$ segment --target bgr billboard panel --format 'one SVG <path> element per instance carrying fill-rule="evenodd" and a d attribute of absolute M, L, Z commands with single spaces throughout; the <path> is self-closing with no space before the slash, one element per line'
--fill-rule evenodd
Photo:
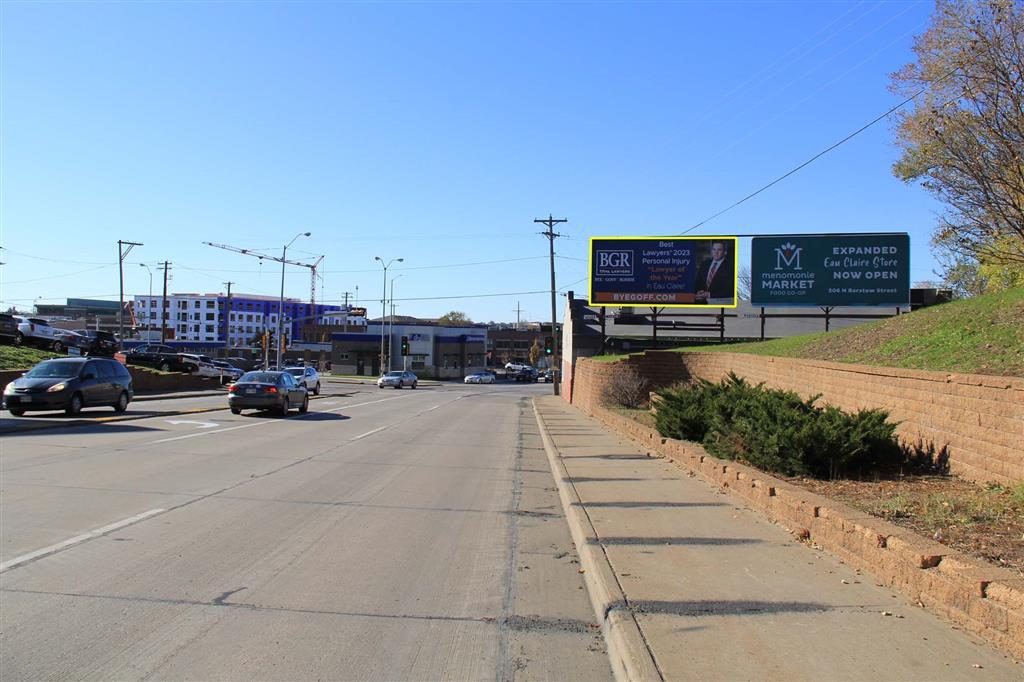
<path fill-rule="evenodd" d="M 736 307 L 737 237 L 591 237 L 589 251 L 589 304 L 595 306 L 720 307 Z"/>
<path fill-rule="evenodd" d="M 852 235 L 777 235 L 753 238 L 751 261 L 751 303 L 756 306 L 896 306 L 909 304 L 910 268 L 910 235 L 889 233 Z"/>

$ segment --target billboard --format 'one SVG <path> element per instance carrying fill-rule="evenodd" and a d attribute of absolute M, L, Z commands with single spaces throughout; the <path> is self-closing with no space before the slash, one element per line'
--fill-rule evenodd
<path fill-rule="evenodd" d="M 752 240 L 751 271 L 751 303 L 756 306 L 895 306 L 909 304 L 910 266 L 909 235 L 903 233 L 867 234 L 855 235 L 779 235 L 756 237 Z"/>
<path fill-rule="evenodd" d="M 591 237 L 589 251 L 589 304 L 595 306 L 720 307 L 736 307 L 737 255 L 737 237 Z"/>

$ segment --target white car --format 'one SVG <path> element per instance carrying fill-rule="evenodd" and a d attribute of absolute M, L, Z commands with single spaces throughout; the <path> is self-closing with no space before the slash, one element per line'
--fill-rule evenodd
<path fill-rule="evenodd" d="M 237 381 L 245 372 L 241 369 L 232 365 L 228 362 L 223 360 L 213 360 L 212 363 L 216 368 L 222 372 L 224 378 L 231 382 Z"/>
<path fill-rule="evenodd" d="M 378 380 L 377 384 L 379 389 L 389 386 L 399 390 L 405 386 L 409 386 L 413 389 L 417 389 L 418 378 L 414 373 L 407 371 L 391 371 L 381 376 Z"/>
<path fill-rule="evenodd" d="M 214 365 L 212 359 L 203 355 L 183 353 L 178 353 L 182 364 L 187 367 L 190 373 L 206 377 L 221 377 L 221 369 Z"/>
<path fill-rule="evenodd" d="M 62 353 L 69 345 L 68 340 L 73 333 L 53 327 L 46 320 L 39 318 L 30 318 L 15 316 L 18 327 L 18 333 L 21 341 L 20 345 L 31 345 L 58 353 Z"/>
<path fill-rule="evenodd" d="M 319 395 L 321 391 L 320 376 L 314 367 L 286 367 L 284 371 L 292 375 L 297 384 L 305 387 L 308 391 L 314 395 Z"/>
<path fill-rule="evenodd" d="M 495 379 L 494 375 L 488 372 L 480 372 L 468 375 L 464 379 L 464 383 L 469 384 L 490 384 L 495 383 Z"/>
<path fill-rule="evenodd" d="M 525 369 L 530 367 L 530 365 L 526 363 L 520 362 L 507 362 L 504 367 L 507 372 L 519 372 Z"/>

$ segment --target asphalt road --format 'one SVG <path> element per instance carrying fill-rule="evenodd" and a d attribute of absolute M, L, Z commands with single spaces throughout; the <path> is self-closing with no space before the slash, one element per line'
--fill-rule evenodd
<path fill-rule="evenodd" d="M 220 410 L 11 434 L 0 437 L 0 628 L 0 679 L 608 679 L 611 674 L 527 398 L 551 386 L 439 386 L 400 391 L 345 384 L 311 405 L 311 413 L 282 418 Z M 215 406 L 220 397 L 181 400 L 182 406 Z M 153 403 L 135 403 L 131 409 L 150 409 Z"/>

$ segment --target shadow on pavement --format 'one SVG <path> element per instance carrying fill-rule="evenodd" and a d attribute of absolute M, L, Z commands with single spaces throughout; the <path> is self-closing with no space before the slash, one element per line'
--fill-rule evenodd
<path fill-rule="evenodd" d="M 347 420 L 351 417 L 334 412 L 316 412 L 312 410 L 300 416 L 303 421 L 315 421 L 313 422 L 328 421 Z"/>
<path fill-rule="evenodd" d="M 572 483 L 595 482 L 612 482 L 635 481 L 647 481 L 654 480 L 656 479 L 632 477 L 588 477 L 584 476 L 574 477 L 569 476 L 562 479 L 567 482 Z"/>
<path fill-rule="evenodd" d="M 160 431 L 161 429 L 150 427 L 133 425 L 130 420 L 126 422 L 95 422 L 70 419 L 40 420 L 35 421 L 31 429 L 21 430 L 17 428 L 7 429 L 0 427 L 0 437 L 27 436 L 38 436 L 54 435 L 55 431 L 64 428 L 75 428 L 75 436 L 97 433 L 107 434 L 152 431 Z"/>
<path fill-rule="evenodd" d="M 622 508 L 626 509 L 661 508 L 696 508 L 730 506 L 722 502 L 682 502 L 660 501 L 607 501 L 603 502 L 571 502 L 573 506 L 600 508 Z"/>
<path fill-rule="evenodd" d="M 708 616 L 752 616 L 769 614 L 823 612 L 835 609 L 836 606 L 821 603 L 786 601 L 774 602 L 770 601 L 730 600 L 659 601 L 658 601 L 630 600 L 628 605 L 616 601 L 611 607 L 641 613 L 658 613 L 693 617 Z"/>
<path fill-rule="evenodd" d="M 603 537 L 601 538 L 587 538 L 587 544 L 594 545 L 635 546 L 663 546 L 668 545 L 677 546 L 681 545 L 692 546 L 722 546 L 756 544 L 762 544 L 764 540 L 753 538 L 725 538 L 703 537 Z"/>

